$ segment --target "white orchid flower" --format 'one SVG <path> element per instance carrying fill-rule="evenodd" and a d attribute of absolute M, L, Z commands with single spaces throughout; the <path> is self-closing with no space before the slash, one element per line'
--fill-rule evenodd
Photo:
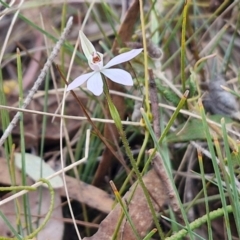
<path fill-rule="evenodd" d="M 97 96 L 101 95 L 103 91 L 103 82 L 102 78 L 101 73 L 114 82 L 128 86 L 133 86 L 133 81 L 131 75 L 126 71 L 121 69 L 113 68 L 109 68 L 113 66 L 121 63 L 126 62 L 132 59 L 142 52 L 143 48 L 139 49 L 134 49 L 128 52 L 119 55 L 113 58 L 103 67 L 103 54 L 97 52 L 93 45 L 87 38 L 81 30 L 80 35 L 81 44 L 84 54 L 88 61 L 90 67 L 93 71 L 89 73 L 80 76 L 73 80 L 67 87 L 67 91 L 74 89 L 82 84 L 87 80 L 87 89 Z"/>

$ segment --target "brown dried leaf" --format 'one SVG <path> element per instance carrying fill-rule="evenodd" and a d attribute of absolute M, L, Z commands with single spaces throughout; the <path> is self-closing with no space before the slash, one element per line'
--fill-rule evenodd
<path fill-rule="evenodd" d="M 86 204 L 91 207 L 97 209 L 102 212 L 107 213 L 109 213 L 112 209 L 113 204 L 114 202 L 112 198 L 107 193 L 102 190 L 98 188 L 78 180 L 69 176 L 66 176 L 66 179 L 68 191 L 70 198 Z M 65 197 L 66 195 L 64 188 L 62 188 L 61 193 L 61 195 Z"/>
<path fill-rule="evenodd" d="M 131 201 L 128 206 L 128 210 L 132 220 L 140 236 L 140 237 L 144 237 L 152 226 L 153 222 L 152 215 L 149 208 L 144 194 L 140 185 L 138 185 Z M 154 170 L 152 168 L 143 178 L 144 183 L 151 197 L 154 208 L 156 212 L 160 212 L 165 202 L 166 198 L 165 192 L 162 185 L 161 181 Z M 84 240 L 102 240 L 111 239 L 112 236 L 119 220 L 122 212 L 120 205 L 118 204 L 110 213 L 100 224 L 98 232 L 92 236 L 84 238 Z M 128 222 L 124 219 L 120 228 L 120 231 L 117 239 L 131 240 L 135 240 L 136 238 Z M 125 195 L 122 199 L 127 202 L 135 187 L 135 183 Z"/>

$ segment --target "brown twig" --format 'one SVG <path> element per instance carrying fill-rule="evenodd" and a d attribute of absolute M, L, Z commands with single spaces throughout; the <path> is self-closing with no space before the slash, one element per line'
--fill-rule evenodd
<path fill-rule="evenodd" d="M 161 133 L 160 130 L 160 118 L 158 102 L 157 90 L 155 81 L 152 69 L 149 69 L 149 95 L 151 103 L 151 106 L 153 118 L 153 126 L 154 132 L 158 140 L 158 137 L 159 139 Z"/>

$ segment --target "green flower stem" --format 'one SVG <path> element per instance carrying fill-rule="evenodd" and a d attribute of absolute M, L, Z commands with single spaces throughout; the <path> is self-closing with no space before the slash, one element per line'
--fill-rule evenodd
<path fill-rule="evenodd" d="M 51 197 L 49 210 L 43 222 L 37 229 L 27 236 L 22 238 L 23 237 L 17 237 L 11 238 L 0 236 L 0 240 L 17 240 L 19 239 L 26 240 L 35 238 L 39 232 L 43 229 L 49 220 L 54 209 L 54 190 L 49 181 L 45 179 L 40 179 L 38 180 L 46 184 L 47 184 L 48 187 L 50 192 Z M 20 189 L 27 190 L 33 190 L 34 188 L 26 186 L 27 187 L 21 186 L 15 187 L 14 185 L 14 187 L 10 187 L 10 190 L 16 190 L 16 187 L 19 191 Z M 3 189 L 2 191 L 4 191 Z"/>
<path fill-rule="evenodd" d="M 107 101 L 109 108 L 110 113 L 113 119 L 118 130 L 127 155 L 133 168 L 135 173 L 136 173 L 138 180 L 141 186 L 145 196 L 152 215 L 153 217 L 154 222 L 156 225 L 159 235 L 162 231 L 160 225 L 155 212 L 154 208 L 150 199 L 148 191 L 142 179 L 142 176 L 139 170 L 136 162 L 134 158 L 133 157 L 129 144 L 127 140 L 125 132 L 123 130 L 121 119 L 117 110 L 111 99 L 108 88 L 106 79 L 104 77 L 103 79 L 104 87 L 104 91 Z"/>
<path fill-rule="evenodd" d="M 209 220 L 207 219 L 213 220 L 215 219 L 223 216 L 225 211 L 229 212 L 227 213 L 232 213 L 233 209 L 231 205 L 227 205 L 226 209 L 220 208 L 209 213 L 201 217 L 189 224 L 191 230 L 198 228 L 204 224 Z M 181 239 L 187 235 L 188 233 L 189 232 L 185 229 L 183 229 L 181 230 L 170 237 L 169 237 L 164 240 L 176 240 Z"/>
<path fill-rule="evenodd" d="M 145 131 L 145 135 L 143 143 L 140 149 L 140 152 L 139 152 L 136 164 L 137 166 L 139 165 L 145 150 L 149 139 L 149 131 Z M 127 184 L 132 176 L 132 175 L 134 171 L 133 168 L 127 176 L 119 192 L 121 196 L 122 193 L 125 189 Z M 143 174 L 145 172 L 142 172 L 142 176 Z"/>

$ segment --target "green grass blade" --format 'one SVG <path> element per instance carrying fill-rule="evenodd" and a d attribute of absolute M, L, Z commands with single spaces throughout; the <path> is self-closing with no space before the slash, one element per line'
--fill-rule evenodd
<path fill-rule="evenodd" d="M 232 160 L 232 157 L 230 151 L 230 147 L 228 142 L 228 138 L 224 117 L 221 122 L 223 135 L 224 147 L 226 154 L 227 160 L 227 164 L 229 171 L 229 179 L 231 188 L 231 192 L 229 192 L 229 196 L 230 194 L 232 198 L 232 206 L 234 210 L 233 212 L 235 220 L 236 226 L 238 233 L 239 238 L 240 236 L 240 210 L 239 212 L 240 207 L 240 203 L 239 194 L 240 190 L 237 188 L 238 184 L 239 186 L 238 181 L 235 176 Z"/>
<path fill-rule="evenodd" d="M 227 233 L 228 239 L 232 239 L 231 230 L 230 231 L 229 220 L 229 216 L 227 210 L 226 211 L 227 207 L 226 200 L 223 189 L 224 189 L 222 182 L 221 175 L 218 165 L 218 162 L 215 154 L 214 147 L 212 142 L 212 138 L 210 132 L 209 127 L 206 120 L 206 117 L 203 106 L 201 102 L 199 102 L 199 106 L 202 119 L 202 122 L 206 136 L 207 141 L 210 153 L 211 153 L 213 167 L 216 178 L 218 188 L 220 195 L 221 201 L 223 206 L 224 214 L 224 218 L 226 226 Z"/>

